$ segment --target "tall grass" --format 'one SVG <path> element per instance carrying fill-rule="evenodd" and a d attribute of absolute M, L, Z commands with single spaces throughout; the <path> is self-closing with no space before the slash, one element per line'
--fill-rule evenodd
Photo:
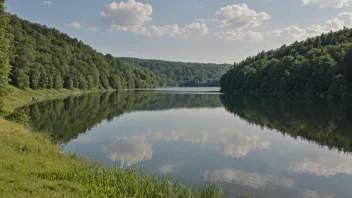
<path fill-rule="evenodd" d="M 140 171 L 132 169 L 112 168 L 102 166 L 96 163 L 90 163 L 86 160 L 62 153 L 59 145 L 54 145 L 49 138 L 42 134 L 30 132 L 21 125 L 7 121 L 0 117 L 0 197 L 129 197 L 133 198 L 150 197 L 160 198 L 167 197 L 182 198 L 201 197 L 218 198 L 226 196 L 216 185 L 211 185 L 201 189 L 193 188 L 189 188 L 184 185 L 169 180 L 169 179 L 150 176 Z"/>

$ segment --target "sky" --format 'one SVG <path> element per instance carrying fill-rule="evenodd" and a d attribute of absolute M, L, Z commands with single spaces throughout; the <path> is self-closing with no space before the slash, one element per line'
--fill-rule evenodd
<path fill-rule="evenodd" d="M 301 40 L 327 32 L 337 30 L 345 27 L 352 27 L 352 0 L 126 0 L 120 1 L 106 0 L 7 0 L 7 11 L 29 21 L 55 28 L 71 36 L 79 39 L 103 53 L 109 53 L 118 57 L 132 57 L 192 62 L 232 63 L 238 62 L 263 50 L 275 49 L 285 44 L 289 44 L 297 40 Z"/>

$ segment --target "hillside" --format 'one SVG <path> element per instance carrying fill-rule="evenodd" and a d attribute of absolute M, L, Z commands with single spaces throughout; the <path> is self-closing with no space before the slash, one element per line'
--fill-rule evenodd
<path fill-rule="evenodd" d="M 122 57 L 117 59 L 125 61 L 135 66 L 146 68 L 157 74 L 162 77 L 170 79 L 177 82 L 179 86 L 219 86 L 219 79 L 224 73 L 230 69 L 231 65 L 227 64 L 198 63 L 192 63 L 178 62 L 159 60 L 149 60 L 143 59 Z"/>
<path fill-rule="evenodd" d="M 40 89 L 44 88 L 49 89 L 55 89 L 64 88 L 68 89 L 77 88 L 83 90 L 111 89 L 134 88 L 150 88 L 168 85 L 165 80 L 143 68 L 136 68 L 109 55 L 103 55 L 81 41 L 69 37 L 69 36 L 54 29 L 27 21 L 14 16 L 10 16 L 10 21 L 7 28 L 10 35 L 11 44 L 10 49 L 10 64 L 12 68 L 10 76 L 10 84 L 21 89 L 25 88 Z"/>
<path fill-rule="evenodd" d="M 254 57 L 250 57 L 239 63 L 235 63 L 233 68 L 221 77 L 220 84 L 223 92 L 253 93 L 305 95 L 318 95 L 331 98 L 349 97 L 352 93 L 352 29 L 345 28 L 336 32 L 332 32 L 303 41 L 294 43 L 288 46 L 285 45 L 278 49 L 260 53 Z"/>

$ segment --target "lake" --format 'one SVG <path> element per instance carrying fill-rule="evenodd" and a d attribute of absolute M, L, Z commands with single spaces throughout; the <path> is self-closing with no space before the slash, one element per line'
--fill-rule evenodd
<path fill-rule="evenodd" d="M 329 101 L 317 98 L 273 97 L 259 97 L 239 95 L 227 95 L 218 93 L 219 88 L 175 88 L 166 89 L 93 93 L 61 99 L 51 100 L 26 106 L 21 108 L 30 116 L 32 127 L 52 136 L 54 140 L 60 142 L 66 152 L 81 154 L 111 166 L 139 166 L 149 173 L 167 175 L 176 180 L 191 186 L 201 186 L 209 182 L 218 182 L 229 197 L 237 197 L 238 193 L 253 193 L 255 197 L 288 198 L 352 197 L 352 111 L 349 103 Z"/>

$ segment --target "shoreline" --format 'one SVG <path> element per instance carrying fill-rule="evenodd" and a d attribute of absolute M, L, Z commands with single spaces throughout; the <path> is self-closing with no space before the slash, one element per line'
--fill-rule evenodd
<path fill-rule="evenodd" d="M 162 177 L 154 176 L 149 176 L 145 173 L 139 170 L 135 170 L 119 168 L 110 168 L 95 162 L 91 163 L 84 158 L 77 156 L 63 153 L 59 144 L 54 144 L 50 137 L 42 133 L 35 132 L 23 125 L 6 120 L 0 115 L 0 196 L 3 197 L 66 197 L 85 197 L 89 196 L 98 197 L 178 197 L 180 198 L 189 197 L 220 198 L 225 196 L 221 189 L 217 184 L 213 184 L 207 185 L 203 188 L 193 188 Z M 12 108 L 38 101 L 70 96 L 99 91 L 57 90 L 21 90 L 11 87 L 16 91 L 9 94 L 4 101 L 12 101 L 6 104 L 8 108 Z M 29 99 L 37 96 L 36 100 Z M 238 196 L 242 198 L 252 196 Z"/>

